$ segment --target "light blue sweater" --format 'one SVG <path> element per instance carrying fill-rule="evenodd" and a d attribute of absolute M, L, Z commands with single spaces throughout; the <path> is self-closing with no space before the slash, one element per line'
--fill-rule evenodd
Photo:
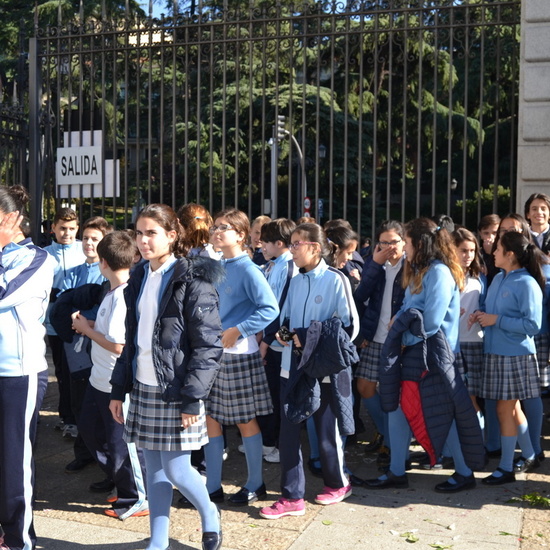
<path fill-rule="evenodd" d="M 485 353 L 507 356 L 515 356 L 532 354 L 536 353 L 533 337 L 539 333 L 542 324 L 543 296 L 542 290 L 534 278 L 524 268 L 507 273 L 501 272 L 496 275 L 489 287 L 485 304 L 485 312 L 498 315 L 496 324 L 485 328 L 484 345 Z"/>
<path fill-rule="evenodd" d="M 237 327 L 244 338 L 260 332 L 277 317 L 279 310 L 278 303 L 260 267 L 253 263 L 247 253 L 243 251 L 243 254 L 236 257 L 222 260 L 222 264 L 225 270 L 225 279 L 216 286 L 219 294 L 219 311 L 223 330 L 232 327 Z"/>
<path fill-rule="evenodd" d="M 414 308 L 419 310 L 423 313 L 424 327 L 428 337 L 433 336 L 440 328 L 445 335 L 452 350 L 456 353 L 459 349 L 460 292 L 449 268 L 439 260 L 434 260 L 424 276 L 422 282 L 422 290 L 416 294 L 412 294 L 410 288 L 406 289 L 403 305 L 397 315 L 409 309 Z M 421 340 L 408 331 L 403 334 L 402 345 L 409 346 L 415 344 Z"/>

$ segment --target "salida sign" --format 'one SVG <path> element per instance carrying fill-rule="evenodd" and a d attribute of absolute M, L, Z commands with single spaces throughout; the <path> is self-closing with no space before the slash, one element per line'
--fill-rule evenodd
<path fill-rule="evenodd" d="M 58 185 L 91 184 L 101 184 L 103 180 L 102 146 L 82 146 L 80 147 L 66 147 L 57 149 L 57 162 L 56 171 Z"/>

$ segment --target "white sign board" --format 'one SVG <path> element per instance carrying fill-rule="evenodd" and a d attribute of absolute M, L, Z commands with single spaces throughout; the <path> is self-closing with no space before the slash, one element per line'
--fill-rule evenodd
<path fill-rule="evenodd" d="M 57 149 L 57 163 L 56 167 L 57 185 L 63 185 L 88 184 L 101 184 L 103 180 L 103 173 L 102 150 L 102 146 L 82 146 L 80 147 L 65 147 Z"/>
<path fill-rule="evenodd" d="M 102 159 L 102 145 L 93 145 L 103 143 L 101 130 L 79 132 L 75 131 L 63 133 L 65 147 L 57 148 L 56 177 L 58 198 L 101 197 L 120 196 L 120 160 Z"/>

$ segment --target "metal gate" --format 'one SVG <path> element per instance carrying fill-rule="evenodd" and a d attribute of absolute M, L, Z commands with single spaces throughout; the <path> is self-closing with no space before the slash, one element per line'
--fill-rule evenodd
<path fill-rule="evenodd" d="M 104 0 L 97 15 L 78 15 L 55 26 L 39 27 L 31 44 L 30 66 L 31 102 L 38 111 L 31 120 L 31 162 L 37 163 L 33 169 L 43 179 L 44 217 L 49 218 L 61 196 L 54 183 L 57 147 L 100 146 L 103 180 L 100 186 L 69 185 L 63 191 L 69 203 L 75 204 L 83 218 L 100 212 L 120 227 L 128 225 L 137 209 L 149 202 L 165 202 L 174 206 L 199 201 L 213 211 L 233 204 L 254 216 L 264 213 L 295 218 L 302 214 L 305 196 L 311 200 L 310 214 L 320 221 L 343 216 L 365 236 L 384 218 L 410 219 L 419 215 L 450 214 L 458 221 L 474 227 L 481 214 L 513 210 L 516 163 L 520 1 L 370 1 L 286 3 L 269 1 L 253 2 L 200 2 L 184 13 L 174 2 L 174 13 L 160 18 L 110 14 Z"/>

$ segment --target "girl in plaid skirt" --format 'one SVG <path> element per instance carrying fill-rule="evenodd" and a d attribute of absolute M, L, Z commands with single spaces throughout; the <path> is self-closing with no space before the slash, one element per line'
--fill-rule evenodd
<path fill-rule="evenodd" d="M 222 541 L 219 511 L 209 497 L 201 476 L 191 465 L 191 452 L 207 443 L 205 411 L 203 403 L 218 371 L 221 351 L 217 293 L 212 284 L 221 273 L 218 262 L 207 258 L 183 259 L 186 250 L 182 243 L 183 229 L 173 210 L 166 205 L 152 204 L 141 210 L 136 222 L 136 243 L 145 263 L 134 269 L 124 293 L 128 310 L 126 318 L 126 345 L 113 371 L 110 409 L 116 422 L 124 423 L 122 407 L 125 393 L 130 392 L 130 403 L 125 425 L 124 439 L 143 449 L 146 465 L 151 537 L 147 550 L 166 550 L 169 546 L 169 519 L 174 485 L 195 507 L 202 517 L 202 550 L 220 550 Z"/>
<path fill-rule="evenodd" d="M 456 363 L 460 373 L 467 381 L 468 390 L 475 408 L 482 424 L 482 418 L 477 399 L 480 389 L 483 360 L 483 332 L 477 324 L 470 325 L 469 320 L 470 314 L 478 310 L 484 303 L 486 291 L 486 278 L 481 272 L 479 245 L 475 235 L 465 228 L 457 228 L 452 235 L 457 249 L 459 261 L 464 271 L 465 279 L 465 286 L 460 295 L 460 306 L 461 304 L 459 333 L 460 351 L 456 357 Z"/>
<path fill-rule="evenodd" d="M 227 209 L 217 214 L 210 230 L 212 245 L 223 252 L 222 266 L 225 270 L 225 278 L 217 286 L 220 299 L 220 316 L 223 330 L 221 339 L 224 350 L 220 371 L 210 393 L 207 405 L 207 420 L 209 443 L 204 447 L 207 470 L 207 486 L 210 497 L 216 501 L 223 501 L 224 497 L 221 483 L 224 446 L 222 425 L 237 425 L 242 436 L 248 471 L 248 477 L 243 487 L 228 499 L 231 504 L 242 506 L 247 505 L 265 496 L 266 490 L 263 480 L 262 463 L 263 445 L 262 436 L 256 417 L 270 414 L 273 410 L 267 379 L 260 354 L 257 335 L 275 319 L 279 312 L 278 303 L 260 267 L 252 262 L 247 250 L 247 245 L 250 227 L 248 218 L 241 210 Z"/>
<path fill-rule="evenodd" d="M 478 311 L 472 317 L 472 321 L 476 321 L 485 329 L 484 348 L 486 354 L 480 396 L 497 400 L 497 412 L 500 423 L 502 456 L 499 465 L 494 473 L 483 480 L 486 485 L 498 485 L 515 481 L 514 464 L 514 452 L 517 441 L 522 451 L 521 466 L 534 467 L 537 460 L 530 437 L 527 420 L 518 401 L 540 396 L 540 386 L 534 337 L 541 329 L 543 293 L 545 281 L 541 266 L 542 262 L 541 253 L 529 239 L 517 231 L 509 231 L 500 235 L 494 255 L 495 265 L 503 271 L 496 275 L 488 291 L 485 307 L 486 312 Z"/>

